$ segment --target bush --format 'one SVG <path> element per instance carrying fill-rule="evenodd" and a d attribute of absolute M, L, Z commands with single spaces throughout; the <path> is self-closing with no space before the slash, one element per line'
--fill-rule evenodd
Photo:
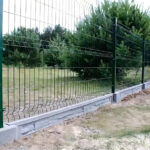
<path fill-rule="evenodd" d="M 61 40 L 61 37 L 59 36 L 55 36 L 57 37 L 53 40 L 49 42 L 49 49 L 45 49 L 44 52 L 44 61 L 47 66 L 60 66 L 58 67 L 62 66 L 63 62 L 62 56 L 61 56 L 63 51 L 66 51 L 67 50 L 67 46 L 65 42 Z"/>

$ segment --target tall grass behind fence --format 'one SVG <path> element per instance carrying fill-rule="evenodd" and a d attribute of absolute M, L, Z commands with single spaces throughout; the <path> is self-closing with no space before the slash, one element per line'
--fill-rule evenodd
<path fill-rule="evenodd" d="M 149 52 L 150 48 L 150 44 L 149 41 L 145 41 L 144 44 L 145 51 L 144 52 L 144 62 L 143 60 L 144 66 L 144 80 L 145 82 L 149 81 L 150 77 L 150 67 L 149 69 L 150 63 L 150 50 Z"/>
<path fill-rule="evenodd" d="M 93 47 L 96 43 L 92 42 L 92 46 L 71 45 L 62 43 L 62 39 L 56 36 L 57 40 L 50 44 L 51 39 L 43 39 L 39 37 L 49 25 L 53 30 L 58 23 L 60 26 L 70 34 L 74 34 L 76 31 L 76 26 L 84 17 L 90 13 L 91 9 L 90 4 L 83 2 L 81 3 L 77 1 L 68 1 L 64 4 L 59 0 L 55 1 L 37 0 L 28 1 L 30 0 L 10 1 L 8 0 L 4 5 L 4 10 L 3 12 L 5 17 L 4 22 L 3 45 L 4 46 L 3 57 L 3 101 L 5 110 L 4 113 L 4 120 L 8 122 L 12 121 L 57 109 L 63 107 L 100 96 L 111 92 L 111 75 L 104 77 L 99 76 L 91 78 L 87 77 L 94 72 L 98 72 L 98 68 L 102 71 L 106 70 L 111 70 L 111 67 L 103 66 L 99 67 L 98 64 L 103 59 L 110 61 L 112 60 L 112 51 L 108 52 L 101 48 L 97 49 Z M 77 60 L 72 64 L 55 64 L 55 60 L 53 56 L 58 57 L 64 56 L 65 57 L 70 57 L 75 55 Z M 94 41 L 105 42 L 105 44 L 112 44 L 111 40 L 103 39 L 94 36 L 89 33 L 78 32 L 79 36 L 89 39 L 94 39 Z M 81 59 L 93 59 L 95 64 L 90 65 L 82 62 Z M 79 76 L 78 70 L 80 70 L 80 74 L 85 73 L 87 76 L 83 78 Z M 104 33 L 111 35 L 112 31 L 103 30 Z M 66 4 L 65 9 L 61 7 Z M 7 2 L 7 8 L 5 5 Z"/>
<path fill-rule="evenodd" d="M 140 84 L 142 80 L 142 67 L 143 61 L 142 56 L 143 48 L 143 41 L 142 37 L 138 36 L 130 31 L 128 28 L 123 25 L 118 23 L 117 26 L 117 33 L 116 38 L 117 36 L 116 56 L 116 60 L 117 64 L 116 66 L 117 78 L 116 77 L 117 87 L 116 85 L 117 90 L 124 89 L 122 88 L 129 87 L 135 85 Z"/>
<path fill-rule="evenodd" d="M 54 110 L 104 95 L 113 91 L 132 86 L 142 82 L 143 63 L 144 63 L 145 69 L 144 73 L 145 77 L 144 80 L 148 82 L 150 75 L 149 63 L 147 55 L 149 51 L 148 42 L 145 45 L 144 55 L 146 59 L 143 60 L 143 38 L 134 34 L 124 26 L 118 23 L 114 24 L 113 20 L 104 16 L 97 17 L 91 23 L 88 19 L 94 11 L 98 11 L 94 6 L 91 10 L 91 5 L 85 1 L 73 0 L 4 0 L 3 15 L 4 16 L 3 23 L 3 107 L 5 108 L 4 115 L 4 122 L 9 122 L 47 112 Z M 87 28 L 89 29 L 87 33 Z"/>

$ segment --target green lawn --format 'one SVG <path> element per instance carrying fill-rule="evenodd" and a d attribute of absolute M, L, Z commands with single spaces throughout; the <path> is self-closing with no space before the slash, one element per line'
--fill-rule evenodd
<path fill-rule="evenodd" d="M 7 68 L 3 65 L 3 99 L 4 107 L 6 108 L 6 112 L 13 112 L 20 111 L 20 109 L 25 110 L 27 107 L 29 112 L 33 110 L 29 109 L 31 107 L 37 107 L 41 104 L 43 108 L 49 105 L 59 105 L 59 107 L 62 107 L 85 100 L 86 100 L 109 93 L 111 93 L 111 79 L 96 79 L 84 80 L 80 79 L 76 73 L 71 71 L 68 69 L 49 68 L 45 67 L 33 68 L 21 68 L 11 67 Z M 141 69 L 137 74 L 135 69 L 127 72 L 127 76 L 122 80 L 117 80 L 117 90 L 133 85 L 140 83 L 141 79 Z M 150 78 L 150 69 L 146 67 L 146 79 Z M 52 108 L 57 110 L 57 107 Z"/>
<path fill-rule="evenodd" d="M 111 92 L 111 82 L 107 80 L 100 80 L 96 79 L 88 80 L 83 80 L 78 77 L 76 73 L 71 71 L 68 69 L 45 68 L 33 68 L 35 69 L 29 68 L 18 68 L 8 67 L 10 68 L 3 67 L 3 97 L 4 107 L 6 108 L 6 112 L 10 112 L 9 113 L 18 111 L 22 111 L 27 108 L 32 107 L 39 107 L 36 105 L 44 105 L 43 108 L 50 103 L 52 103 L 52 104 L 49 105 L 54 105 L 53 102 L 54 103 L 60 107 L 61 107 L 65 106 L 85 100 L 93 98 L 97 96 L 103 95 L 107 93 Z M 51 108 L 54 109 L 58 109 L 55 105 L 56 108 Z M 33 110 L 29 110 L 27 111 L 31 111 Z"/>

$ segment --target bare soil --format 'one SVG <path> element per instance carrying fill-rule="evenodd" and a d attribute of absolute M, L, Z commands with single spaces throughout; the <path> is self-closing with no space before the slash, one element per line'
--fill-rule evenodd
<path fill-rule="evenodd" d="M 27 137 L 11 142 L 0 147 L 0 150 L 150 150 L 150 89 L 144 91 L 134 95 L 126 97 L 123 101 L 117 104 L 113 104 L 106 107 L 101 108 L 97 111 L 65 122 L 59 125 L 52 127 L 47 128 Z"/>

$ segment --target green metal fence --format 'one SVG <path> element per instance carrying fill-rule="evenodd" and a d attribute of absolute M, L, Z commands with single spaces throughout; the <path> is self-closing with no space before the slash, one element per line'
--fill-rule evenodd
<path fill-rule="evenodd" d="M 3 48 L 2 41 L 2 27 L 3 13 L 3 0 L 0 0 L 0 128 L 4 127 L 3 126 L 3 106 L 2 91 L 2 52 Z"/>
<path fill-rule="evenodd" d="M 65 8 L 62 0 L 6 0 L 3 6 L 3 0 L 0 0 L 0 45 L 1 49 L 0 58 L 0 112 L 0 127 L 3 127 L 3 121 L 8 122 L 32 116 L 64 107 L 84 101 L 110 93 L 114 93 L 118 90 L 148 81 L 150 79 L 149 56 L 150 56 L 149 51 L 150 43 L 141 37 L 131 32 L 128 28 L 121 24 L 117 23 L 117 18 L 112 19 L 102 16 L 95 18 L 97 22 L 90 26 L 90 22 L 88 22 L 88 17 L 92 13 L 90 4 L 84 1 L 80 2 L 76 0 L 69 0 L 65 1 Z M 89 32 L 85 32 L 85 28 L 88 28 Z M 96 11 L 94 6 L 92 10 Z M 3 62 L 1 57 L 3 53 Z M 3 26 L 3 35 L 2 32 L 2 24 Z M 2 88 L 3 90 L 3 99 L 2 96 Z M 3 40 L 3 47 L 2 44 L 2 38 Z"/>

